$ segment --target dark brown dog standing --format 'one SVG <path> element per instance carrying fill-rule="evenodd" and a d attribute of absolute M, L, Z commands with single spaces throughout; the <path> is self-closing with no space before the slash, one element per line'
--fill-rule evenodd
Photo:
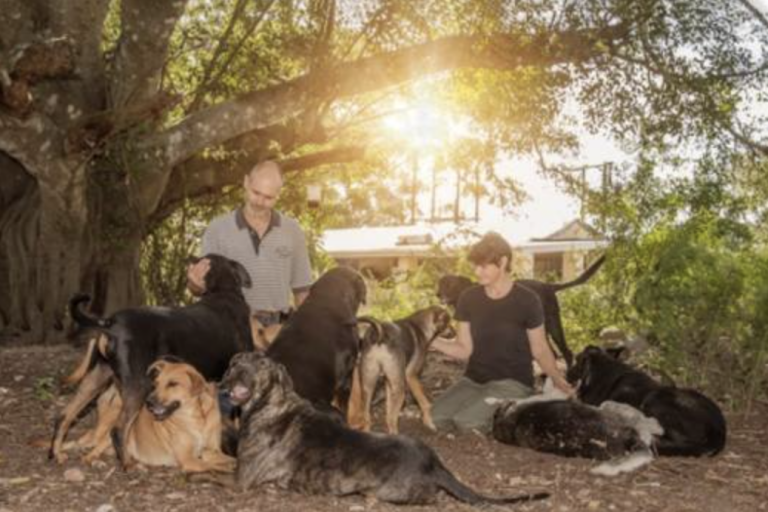
<path fill-rule="evenodd" d="M 345 410 L 351 387 L 351 376 L 359 353 L 359 341 L 356 328 L 357 322 L 356 317 L 358 309 L 366 301 L 366 287 L 362 278 L 353 268 L 337 267 L 328 271 L 313 284 L 306 299 L 291 316 L 267 351 L 268 356 L 286 367 L 293 381 L 297 393 L 319 407 L 330 410 L 335 399 L 340 409 Z"/>
<path fill-rule="evenodd" d="M 604 262 L 606 256 L 602 255 L 574 280 L 564 283 L 547 283 L 535 280 L 527 279 L 516 280 L 515 282 L 533 291 L 539 298 L 543 306 L 545 329 L 548 335 L 553 341 L 569 368 L 573 363 L 573 354 L 567 344 L 561 318 L 559 303 L 556 294 L 559 292 L 585 283 L 597 272 Z M 455 310 L 458 304 L 459 298 L 464 290 L 475 284 L 468 278 L 456 275 L 446 275 L 439 280 L 437 295 L 442 302 L 450 306 Z"/>
<path fill-rule="evenodd" d="M 431 417 L 431 405 L 420 382 L 419 377 L 424 367 L 429 346 L 436 338 L 441 336 L 450 338 L 455 336 L 449 313 L 441 307 L 432 306 L 415 313 L 406 318 L 391 322 L 379 322 L 376 328 L 369 329 L 363 339 L 359 368 L 362 393 L 361 415 L 350 408 L 348 418 L 351 426 L 369 431 L 371 427 L 371 403 L 378 379 L 383 375 L 386 382 L 386 422 L 389 434 L 398 434 L 399 416 L 405 400 L 407 383 L 422 412 L 423 424 L 432 430 L 436 430 Z"/>
<path fill-rule="evenodd" d="M 89 349 L 90 359 L 84 367 L 88 369 L 81 381 L 75 396 L 56 420 L 49 457 L 62 461 L 61 448 L 68 429 L 81 411 L 115 380 L 119 390 L 123 404 L 116 426 L 112 433 L 115 450 L 123 467 L 127 467 L 131 462 L 122 443 L 151 390 L 151 382 L 146 373 L 151 364 L 162 356 L 171 355 L 177 356 L 188 362 L 208 380 L 218 380 L 223 374 L 231 357 L 236 353 L 253 350 L 249 321 L 250 313 L 241 288 L 251 286 L 250 276 L 242 265 L 219 255 L 209 254 L 210 268 L 205 277 L 205 288 L 199 301 L 189 306 L 180 308 L 147 307 L 122 310 L 107 319 L 93 318 L 79 311 L 79 305 L 89 299 L 84 296 L 75 297 L 70 304 L 71 315 L 81 327 L 93 328 L 104 334 L 99 350 Z"/>
<path fill-rule="evenodd" d="M 403 504 L 425 504 L 435 501 L 437 492 L 442 489 L 461 501 L 472 503 L 513 503 L 546 498 L 546 494 L 520 496 L 508 498 L 491 498 L 480 495 L 460 482 L 444 466 L 434 451 L 421 441 L 407 437 L 365 433 L 350 429 L 332 415 L 318 410 L 293 391 L 290 377 L 283 366 L 257 353 L 235 355 L 221 387 L 229 392 L 231 400 L 243 408 L 243 420 L 238 447 L 236 484 L 242 491 L 272 482 L 283 488 L 305 492 L 339 495 L 372 494 L 379 500 Z"/>

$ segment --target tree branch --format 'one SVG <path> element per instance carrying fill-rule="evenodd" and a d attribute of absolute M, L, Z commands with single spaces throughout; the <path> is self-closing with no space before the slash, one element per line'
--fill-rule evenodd
<path fill-rule="evenodd" d="M 195 158 L 174 169 L 170 184 L 161 204 L 153 216 L 152 222 L 157 222 L 175 211 L 185 199 L 193 199 L 220 193 L 223 187 L 240 183 L 244 175 L 257 163 L 261 160 L 261 156 L 252 155 L 240 158 L 216 161 L 210 158 Z M 284 172 L 299 172 L 325 165 L 347 163 L 363 159 L 365 152 L 364 148 L 356 146 L 343 146 L 278 161 Z"/>
<path fill-rule="evenodd" d="M 144 142 L 145 149 L 163 152 L 162 158 L 166 164 L 175 165 L 206 148 L 226 141 L 242 134 L 274 124 L 282 120 L 296 115 L 312 100 L 347 97 L 397 85 L 428 75 L 464 68 L 515 69 L 528 66 L 548 66 L 567 63 L 580 63 L 605 54 L 598 43 L 606 40 L 614 42 L 622 40 L 629 31 L 626 25 L 615 25 L 603 29 L 561 32 L 555 35 L 532 36 L 525 34 L 499 35 L 487 38 L 476 36 L 455 36 L 338 65 L 317 74 L 308 74 L 288 82 L 248 94 L 190 115 L 179 124 Z"/>
<path fill-rule="evenodd" d="M 158 92 L 162 69 L 166 61 L 170 37 L 177 22 L 183 13 L 188 0 L 121 0 L 121 35 L 117 46 L 113 74 L 111 82 L 111 108 L 119 108 L 130 102 L 145 100 Z"/>

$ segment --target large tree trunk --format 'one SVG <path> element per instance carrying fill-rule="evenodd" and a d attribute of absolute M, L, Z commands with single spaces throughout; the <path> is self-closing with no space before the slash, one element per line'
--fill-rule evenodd
<path fill-rule="evenodd" d="M 179 181 L 184 181 L 186 197 L 214 193 L 241 180 L 241 170 L 250 166 L 257 151 L 282 138 L 295 141 L 280 146 L 288 152 L 299 145 L 295 140 L 317 143 L 315 130 L 284 137 L 286 121 L 302 115 L 307 106 L 399 85 L 425 75 L 463 68 L 519 69 L 529 66 L 553 66 L 605 57 L 605 44 L 618 45 L 629 33 L 630 23 L 618 23 L 595 29 L 566 30 L 557 36 L 514 34 L 448 37 L 321 69 L 194 112 L 172 126 L 163 127 L 159 120 L 172 101 L 159 90 L 171 33 L 185 9 L 186 0 L 120 0 L 120 37 L 107 68 L 102 50 L 102 32 L 111 0 L 0 0 L 0 342 L 6 333 L 30 342 L 51 342 L 60 339 L 66 326 L 66 301 L 79 290 L 94 295 L 94 312 L 107 313 L 143 302 L 139 276 L 139 260 L 144 227 L 169 213 L 181 201 Z M 287 169 L 298 169 L 332 160 L 343 161 L 360 156 L 358 148 L 338 148 L 285 161 Z M 219 165 L 200 157 L 202 151 L 218 145 L 247 150 L 250 154 L 238 162 Z"/>

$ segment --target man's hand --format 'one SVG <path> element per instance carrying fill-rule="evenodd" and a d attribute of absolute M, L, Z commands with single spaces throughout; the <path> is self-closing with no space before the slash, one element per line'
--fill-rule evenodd
<path fill-rule="evenodd" d="M 187 287 L 193 295 L 197 296 L 202 295 L 205 291 L 205 277 L 210 269 L 210 259 L 204 258 L 193 264 L 189 264 L 187 270 Z"/>

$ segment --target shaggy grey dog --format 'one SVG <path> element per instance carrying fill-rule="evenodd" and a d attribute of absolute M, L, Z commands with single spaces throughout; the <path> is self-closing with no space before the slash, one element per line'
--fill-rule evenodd
<path fill-rule="evenodd" d="M 350 429 L 335 417 L 317 409 L 294 392 L 290 378 L 284 367 L 265 356 L 255 353 L 242 353 L 234 357 L 222 382 L 223 389 L 228 392 L 232 401 L 242 407 L 243 413 L 238 447 L 236 479 L 238 488 L 244 490 L 272 482 L 282 488 L 306 492 L 338 495 L 373 494 L 378 500 L 402 504 L 424 504 L 434 502 L 438 490 L 442 489 L 460 501 L 471 503 L 515 503 L 546 498 L 548 494 L 540 494 L 501 498 L 492 498 L 480 495 L 457 480 L 444 466 L 434 451 L 421 441 L 403 436 L 364 433 Z"/>

